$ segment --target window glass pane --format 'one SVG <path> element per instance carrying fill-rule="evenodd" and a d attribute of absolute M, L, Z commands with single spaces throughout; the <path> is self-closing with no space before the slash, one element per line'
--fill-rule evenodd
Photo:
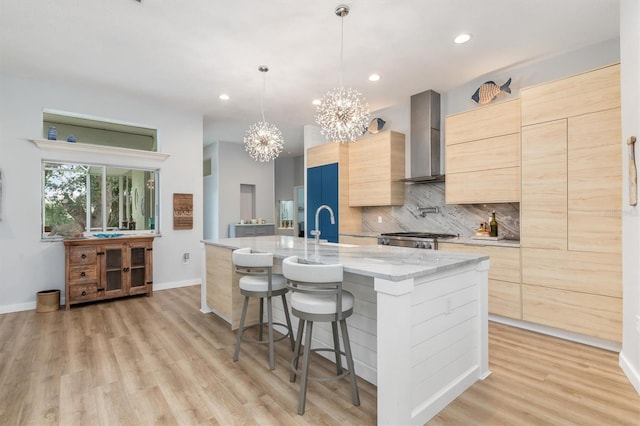
<path fill-rule="evenodd" d="M 86 223 L 86 202 L 88 167 L 83 165 L 71 164 L 44 163 L 44 180 L 45 184 L 43 198 L 45 231 L 49 232 L 53 235 L 73 236 L 84 231 Z"/>
<path fill-rule="evenodd" d="M 99 231 L 103 230 L 102 221 L 102 183 L 103 167 L 91 167 L 89 173 L 89 179 L 90 179 L 88 187 L 90 192 L 90 204 L 89 209 L 90 231 Z"/>
<path fill-rule="evenodd" d="M 115 231 L 147 231 L 156 229 L 157 196 L 159 171 L 155 170 L 148 170 L 106 166 L 43 162 L 43 236 L 56 236 L 71 237 L 86 231 L 94 232 Z"/>
<path fill-rule="evenodd" d="M 71 138 L 78 143 L 100 145 L 150 151 L 157 151 L 157 130 L 152 128 L 119 123 L 100 119 L 93 119 L 68 113 L 57 113 L 44 111 L 43 116 L 43 138 L 48 139 L 48 127 L 56 127 L 57 140 L 67 140 Z"/>

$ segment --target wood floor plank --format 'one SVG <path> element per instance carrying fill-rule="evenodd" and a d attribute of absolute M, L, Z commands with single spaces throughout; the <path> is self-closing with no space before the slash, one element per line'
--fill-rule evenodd
<path fill-rule="evenodd" d="M 376 387 L 362 380 L 358 380 L 361 406 L 352 406 L 348 380 L 309 383 L 306 414 L 297 416 L 299 381 L 289 383 L 289 367 L 292 352 L 286 339 L 276 343 L 276 370 L 269 371 L 267 346 L 243 343 L 238 363 L 231 361 L 236 337 L 227 324 L 215 315 L 200 313 L 200 286 L 193 286 L 155 292 L 153 297 L 138 297 L 74 306 L 71 310 L 48 313 L 29 311 L 0 315 L 0 425 L 269 425 L 372 425 L 376 423 Z M 634 425 L 640 424 L 640 398 L 618 367 L 618 354 L 499 324 L 489 323 L 489 354 L 491 374 L 486 380 L 477 382 L 429 422 L 431 426 L 470 425 Z M 319 376 L 332 374 L 334 365 L 313 354 L 310 373 Z"/>

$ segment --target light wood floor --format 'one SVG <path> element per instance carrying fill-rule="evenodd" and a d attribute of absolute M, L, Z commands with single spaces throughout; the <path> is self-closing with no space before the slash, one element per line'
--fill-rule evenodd
<path fill-rule="evenodd" d="M 371 425 L 376 423 L 376 388 L 365 381 L 359 380 L 361 407 L 351 405 L 347 381 L 310 384 L 306 415 L 296 415 L 298 384 L 289 383 L 288 364 L 291 352 L 285 340 L 278 343 L 276 370 L 269 373 L 266 346 L 243 344 L 239 362 L 231 362 L 235 335 L 226 323 L 213 315 L 200 313 L 200 287 L 194 286 L 155 292 L 153 298 L 139 297 L 88 305 L 51 313 L 22 312 L 0 315 L 0 425 L 45 424 L 73 425 L 238 424 L 323 424 Z M 640 425 L 640 399 L 619 369 L 617 354 L 493 323 L 490 327 L 490 378 L 477 383 L 431 421 L 431 425 Z M 316 375 L 331 370 L 331 364 L 317 356 L 312 363 Z"/>

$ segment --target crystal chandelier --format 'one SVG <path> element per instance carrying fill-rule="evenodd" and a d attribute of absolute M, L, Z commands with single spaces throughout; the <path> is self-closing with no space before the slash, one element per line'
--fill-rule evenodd
<path fill-rule="evenodd" d="M 345 5 L 340 5 L 335 9 L 335 14 L 341 18 L 341 39 L 340 62 L 340 87 L 329 92 L 322 98 L 321 103 L 317 108 L 316 115 L 316 121 L 321 127 L 321 133 L 329 140 L 344 142 L 347 141 L 353 141 L 364 133 L 369 123 L 369 114 L 368 105 L 360 93 L 356 90 L 349 88 L 345 89 L 343 86 L 343 24 L 344 18 L 349 12 L 349 7 Z"/>
<path fill-rule="evenodd" d="M 283 138 L 280 130 L 273 124 L 266 122 L 264 112 L 265 74 L 269 70 L 267 66 L 261 66 L 257 69 L 263 73 L 263 87 L 261 103 L 262 121 L 252 124 L 246 132 L 244 139 L 245 149 L 254 160 L 263 162 L 267 162 L 278 157 L 283 148 Z"/>

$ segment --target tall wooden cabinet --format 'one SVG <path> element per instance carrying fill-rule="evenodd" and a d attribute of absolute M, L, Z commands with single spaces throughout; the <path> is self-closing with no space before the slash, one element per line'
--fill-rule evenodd
<path fill-rule="evenodd" d="M 523 319 L 529 321 L 617 342 L 621 342 L 621 288 L 621 250 L 622 156 L 620 105 L 619 64 L 603 68 L 521 90 L 522 127 L 521 136 L 522 166 L 521 223 Z"/>
<path fill-rule="evenodd" d="M 350 179 L 349 184 L 349 206 L 379 206 L 404 205 L 404 195 L 405 183 L 401 181 L 405 176 L 405 135 L 394 131 L 387 131 L 370 135 L 349 144 Z"/>
<path fill-rule="evenodd" d="M 152 295 L 152 267 L 153 259 L 152 252 L 153 236 L 137 236 L 130 237 L 107 239 L 96 238 L 72 240 L 65 240 L 65 267 L 66 273 L 65 288 L 66 294 L 65 306 L 67 310 L 73 304 L 140 294 Z"/>
<path fill-rule="evenodd" d="M 447 204 L 489 203 L 520 202 L 520 99 L 515 99 L 448 116 L 445 119 L 445 154 L 446 168 L 445 195 Z"/>
<path fill-rule="evenodd" d="M 341 143 L 327 143 L 308 148 L 306 157 L 307 177 L 307 212 L 306 235 L 310 235 L 307 231 L 314 229 L 315 211 L 320 204 L 312 204 L 308 201 L 328 199 L 335 196 L 337 200 L 337 206 L 334 210 L 337 223 L 337 235 L 346 232 L 362 232 L 362 215 L 360 207 L 349 207 L 349 195 L 350 191 L 349 182 L 350 178 L 349 161 L 349 145 Z M 325 180 L 326 186 L 322 181 L 325 171 L 328 177 L 330 173 L 334 173 L 337 181 L 334 185 L 329 177 Z M 319 226 L 322 233 L 321 238 L 326 237 L 331 225 Z M 311 169 L 334 164 L 325 168 L 321 172 L 313 171 L 309 174 Z M 328 220 L 327 212 L 321 212 L 320 220 Z M 335 172 L 329 170 L 335 168 Z"/>

